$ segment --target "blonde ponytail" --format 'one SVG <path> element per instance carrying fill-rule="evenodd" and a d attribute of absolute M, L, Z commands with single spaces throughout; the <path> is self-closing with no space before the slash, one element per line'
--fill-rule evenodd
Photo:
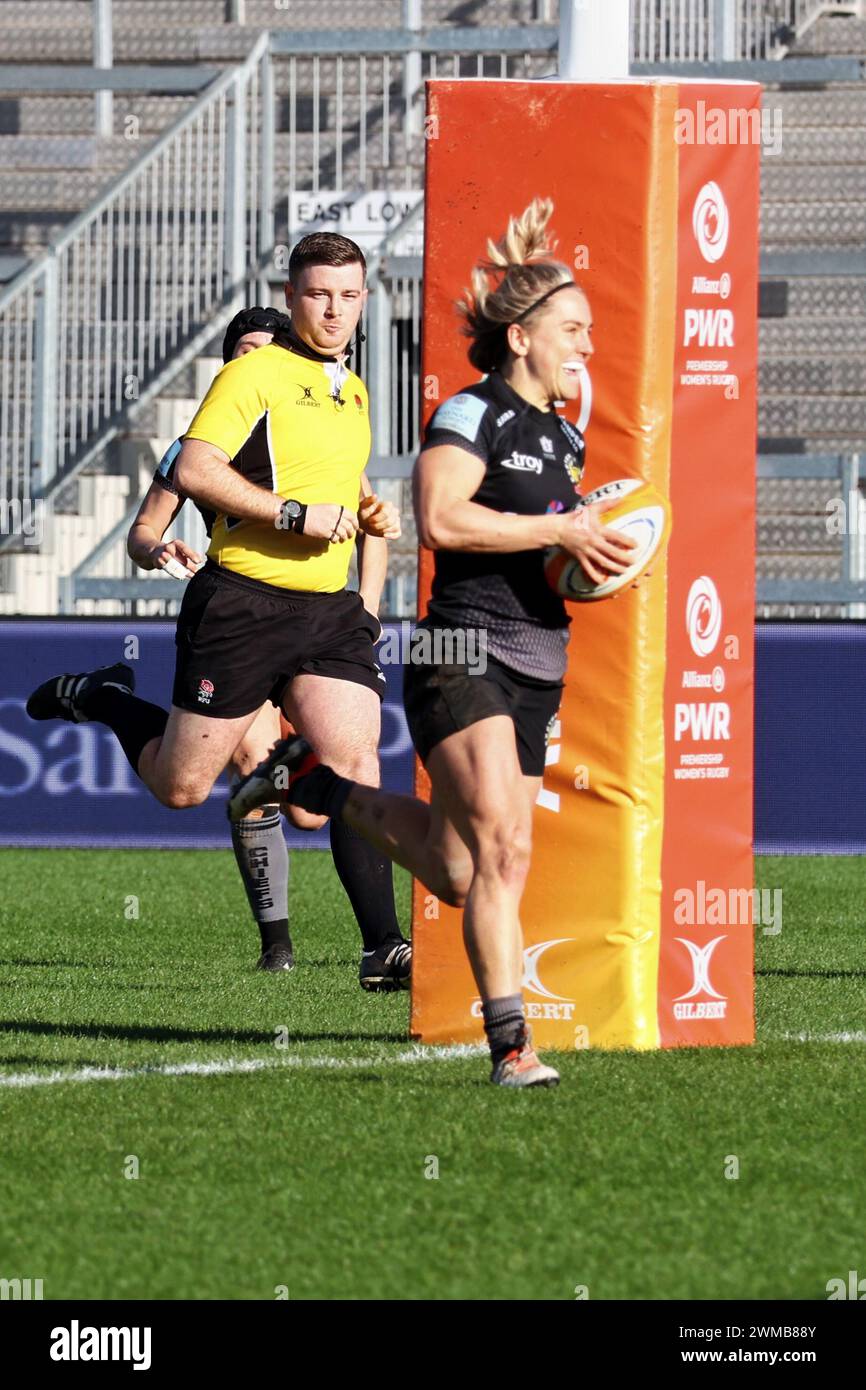
<path fill-rule="evenodd" d="M 469 360 L 479 371 L 487 372 L 501 368 L 508 354 L 506 332 L 509 324 L 531 318 L 536 303 L 561 286 L 574 283 L 570 270 L 561 262 L 551 259 L 556 244 L 549 241 L 547 229 L 553 210 L 553 200 L 535 198 L 519 217 L 510 217 L 506 232 L 499 242 L 487 241 L 488 260 L 479 263 L 472 271 L 472 288 L 456 306 L 464 321 L 463 332 L 471 341 Z M 501 274 L 498 285 L 491 289 L 490 276 Z"/>

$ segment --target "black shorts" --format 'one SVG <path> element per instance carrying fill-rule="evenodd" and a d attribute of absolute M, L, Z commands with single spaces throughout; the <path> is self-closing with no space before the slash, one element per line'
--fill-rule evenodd
<path fill-rule="evenodd" d="M 438 665 L 408 664 L 404 677 L 404 705 L 410 733 L 418 755 L 425 764 L 432 750 L 448 736 L 486 718 L 505 714 L 514 721 L 519 763 L 524 776 L 543 776 L 549 728 L 559 709 L 564 684 L 536 680 L 506 667 L 488 655 L 485 674 L 470 674 L 467 665 Z"/>
<path fill-rule="evenodd" d="M 385 679 L 375 660 L 374 643 L 381 629 L 377 619 L 365 609 L 359 595 L 353 592 L 322 593 L 285 590 L 225 570 L 210 562 L 188 583 L 177 624 L 176 638 L 177 654 L 172 703 L 182 709 L 217 718 L 237 718 L 258 709 L 268 698 L 278 706 L 286 684 L 299 674 L 308 673 L 355 682 L 384 695 Z"/>

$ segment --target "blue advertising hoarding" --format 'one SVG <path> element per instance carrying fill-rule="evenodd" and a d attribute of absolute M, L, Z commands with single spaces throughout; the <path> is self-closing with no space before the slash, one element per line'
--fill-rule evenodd
<path fill-rule="evenodd" d="M 112 732 L 97 724 L 32 723 L 23 710 L 28 693 L 48 675 L 112 663 L 132 653 L 138 693 L 155 704 L 168 705 L 174 669 L 174 623 L 133 620 L 49 620 L 0 620 L 0 845 L 226 848 L 230 840 L 225 814 L 226 779 L 222 777 L 205 805 L 177 812 L 160 806 L 133 774 Z M 759 625 L 756 636 L 755 849 L 762 853 L 866 853 L 866 623 L 788 623 Z M 402 666 L 383 664 L 387 680 L 381 746 L 383 786 L 396 791 L 410 790 L 412 779 L 412 751 L 402 707 Z M 327 831 L 311 835 L 285 827 L 292 847 L 327 846 Z M 393 649 L 406 648 L 406 624 L 396 628 Z"/>
<path fill-rule="evenodd" d="M 34 687 L 54 673 L 85 670 L 126 659 L 136 674 L 136 694 L 168 708 L 174 672 L 174 623 L 134 620 L 78 620 L 67 622 L 56 620 L 7 620 L 0 623 L 0 842 L 6 846 L 175 847 L 225 848 L 231 842 L 225 807 L 228 783 L 223 775 L 203 806 L 177 811 L 161 806 L 133 773 L 113 733 L 102 725 L 31 721 L 25 713 L 25 700 Z M 402 706 L 402 667 L 383 666 L 388 681 L 382 721 L 381 759 L 383 785 L 392 790 L 406 790 L 412 783 L 412 751 Z M 328 830 L 310 835 L 286 825 L 287 842 L 294 847 L 327 847 Z"/>

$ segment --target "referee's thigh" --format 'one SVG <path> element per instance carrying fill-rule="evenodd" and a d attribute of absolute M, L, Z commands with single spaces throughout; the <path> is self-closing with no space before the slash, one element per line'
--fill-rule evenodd
<path fill-rule="evenodd" d="M 147 778 L 148 786 L 161 802 L 170 808 L 181 809 L 199 805 L 206 800 L 214 784 L 257 714 L 257 708 L 244 716 L 228 719 L 213 718 L 172 706 L 166 728 L 155 760 Z"/>
<path fill-rule="evenodd" d="M 338 774 L 371 786 L 379 786 L 378 748 L 381 728 L 381 702 L 379 694 L 369 687 L 352 681 L 303 672 L 292 680 L 283 695 L 283 708 L 286 716 L 310 743 L 316 755 Z"/>

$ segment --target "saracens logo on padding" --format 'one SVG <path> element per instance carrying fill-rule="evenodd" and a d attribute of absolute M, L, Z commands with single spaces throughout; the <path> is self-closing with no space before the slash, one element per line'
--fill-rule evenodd
<path fill-rule="evenodd" d="M 700 946 L 688 939 L 676 938 L 689 952 L 693 974 L 693 981 L 689 990 L 677 997 L 673 1005 L 674 1018 L 681 1020 L 725 1019 L 728 1000 L 714 988 L 709 975 L 711 961 L 716 948 L 727 936 L 718 936 L 704 946 Z"/>
<path fill-rule="evenodd" d="M 556 994 L 543 983 L 539 974 L 541 962 L 546 953 L 557 946 L 572 944 L 574 938 L 561 938 L 537 943 L 523 950 L 523 972 L 521 988 L 541 1001 L 527 1000 L 525 1007 L 527 1020 L 548 1020 L 571 1021 L 574 1015 L 575 1001 Z M 481 999 L 476 999 L 471 1006 L 471 1017 L 478 1018 L 483 1016 Z"/>
<path fill-rule="evenodd" d="M 730 229 L 730 218 L 725 198 L 718 184 L 712 181 L 705 184 L 698 193 L 693 210 L 693 230 L 701 254 L 708 263 L 714 264 L 722 258 L 727 248 Z"/>
<path fill-rule="evenodd" d="M 198 702 L 203 704 L 210 705 L 215 688 L 212 682 L 206 678 L 202 678 L 199 683 L 197 695 Z"/>
<path fill-rule="evenodd" d="M 722 606 L 719 594 L 715 584 L 709 576 L 703 575 L 694 581 L 689 591 L 686 604 L 686 625 L 690 643 L 695 654 L 699 657 L 708 657 L 715 649 L 721 632 L 722 618 Z"/>

